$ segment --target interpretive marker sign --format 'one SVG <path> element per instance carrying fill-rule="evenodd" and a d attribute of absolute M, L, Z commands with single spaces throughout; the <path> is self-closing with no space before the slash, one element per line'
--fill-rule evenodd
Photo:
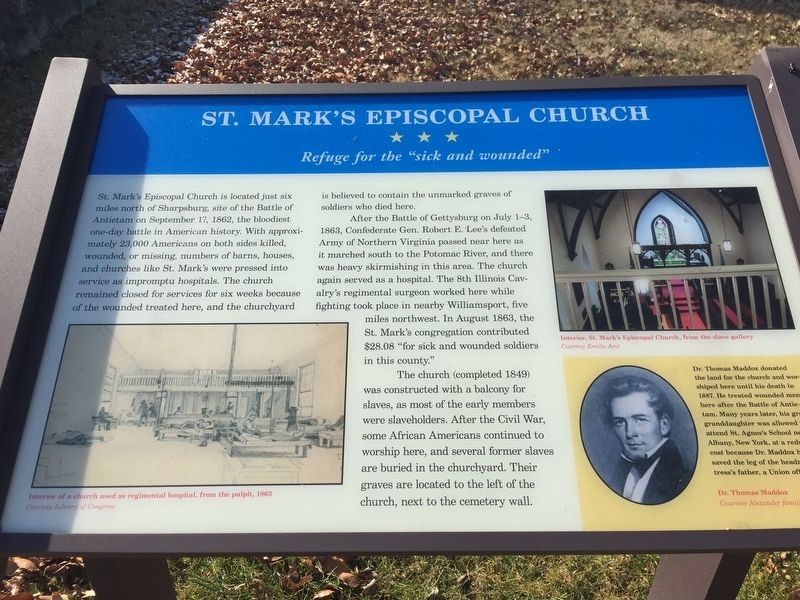
<path fill-rule="evenodd" d="M 98 88 L 99 124 L 33 390 L 13 470 L 5 495 L 1 529 L 5 538 L 44 534 L 76 540 L 84 534 L 138 534 L 120 552 L 156 539 L 164 551 L 294 549 L 470 550 L 752 548 L 796 539 L 800 501 L 800 339 L 793 319 L 800 313 L 800 271 L 792 235 L 798 206 L 775 185 L 784 177 L 756 85 L 745 77 L 670 81 L 574 83 L 383 87 L 306 87 Z"/>

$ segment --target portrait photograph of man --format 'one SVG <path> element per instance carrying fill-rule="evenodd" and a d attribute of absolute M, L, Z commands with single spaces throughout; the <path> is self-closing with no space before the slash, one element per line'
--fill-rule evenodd
<path fill-rule="evenodd" d="M 607 486 L 622 498 L 638 504 L 651 505 L 663 504 L 675 498 L 689 485 L 697 460 L 697 443 L 696 432 L 688 408 L 673 387 L 661 377 L 649 370 L 633 366 L 623 366 L 606 371 L 594 381 L 585 395 L 581 409 L 581 435 L 585 451 L 594 470 Z"/>

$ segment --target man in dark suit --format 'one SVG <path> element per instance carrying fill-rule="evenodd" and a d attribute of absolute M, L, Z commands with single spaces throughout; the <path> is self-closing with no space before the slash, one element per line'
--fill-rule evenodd
<path fill-rule="evenodd" d="M 690 481 L 691 473 L 686 467 L 679 449 L 669 436 L 673 417 L 672 405 L 662 390 L 651 381 L 635 376 L 617 377 L 609 383 L 606 397 L 609 420 L 621 447 L 620 460 L 609 482 L 611 488 L 625 498 L 640 504 L 660 504 L 670 501 L 683 491 Z"/>

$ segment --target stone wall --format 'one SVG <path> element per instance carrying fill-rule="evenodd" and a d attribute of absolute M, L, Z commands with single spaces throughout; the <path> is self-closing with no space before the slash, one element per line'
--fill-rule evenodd
<path fill-rule="evenodd" d="M 5 13 L 0 18 L 0 61 L 4 62 L 25 56 L 37 48 L 46 35 L 59 28 L 72 17 L 81 13 L 89 7 L 95 5 L 98 0 L 0 0 L 0 10 Z"/>

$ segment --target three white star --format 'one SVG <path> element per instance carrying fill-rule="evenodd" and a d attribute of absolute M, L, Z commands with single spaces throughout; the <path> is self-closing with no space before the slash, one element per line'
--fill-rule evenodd
<path fill-rule="evenodd" d="M 392 143 L 401 143 L 404 136 L 398 132 L 394 132 L 390 137 Z M 459 134 L 451 131 L 445 135 L 447 142 L 456 142 L 458 138 Z M 431 135 L 424 131 L 422 133 L 417 135 L 420 142 L 430 142 Z"/>

